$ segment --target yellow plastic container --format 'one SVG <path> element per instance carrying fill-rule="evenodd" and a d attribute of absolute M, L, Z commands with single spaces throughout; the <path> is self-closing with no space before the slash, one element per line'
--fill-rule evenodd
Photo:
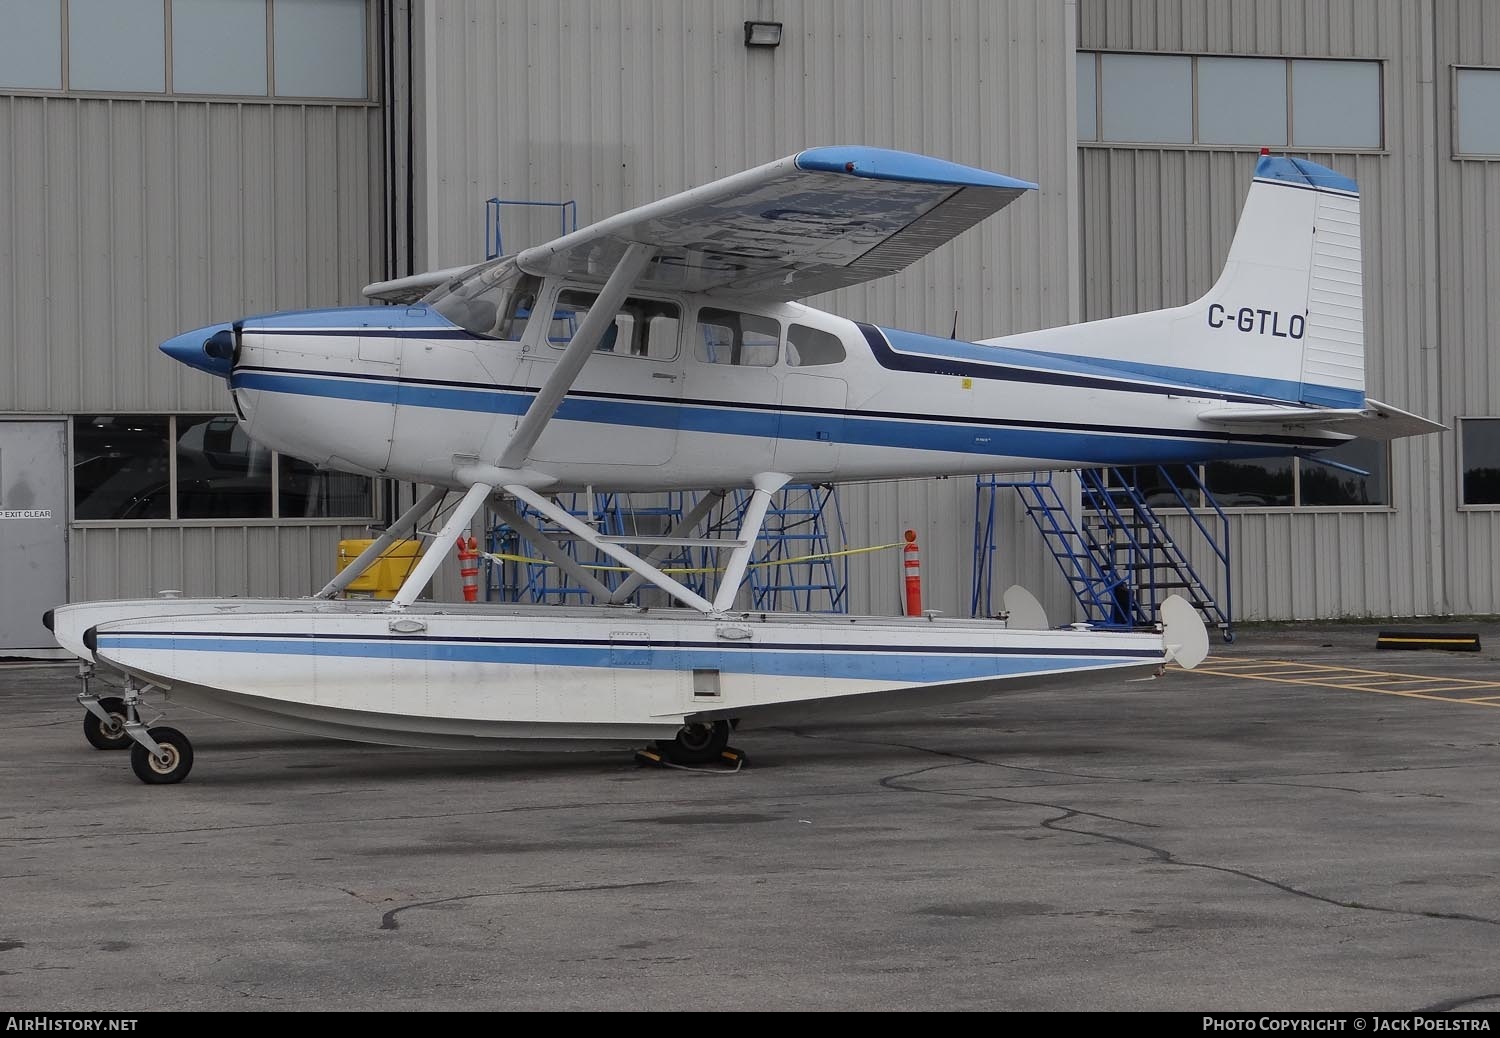
<path fill-rule="evenodd" d="M 417 540 L 403 540 L 395 542 L 359 577 L 351 583 L 344 593 L 345 598 L 391 600 L 407 576 L 416 565 L 421 552 L 421 542 Z M 341 573 L 367 548 L 373 543 L 373 539 L 348 539 L 339 541 L 337 570 Z"/>

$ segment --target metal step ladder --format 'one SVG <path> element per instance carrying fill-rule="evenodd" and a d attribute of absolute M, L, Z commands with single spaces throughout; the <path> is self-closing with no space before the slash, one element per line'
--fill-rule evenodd
<path fill-rule="evenodd" d="M 1228 518 L 1202 482 L 1194 466 L 1160 466 L 1134 470 L 1115 468 L 1084 469 L 1077 472 L 1083 492 L 1083 532 L 1111 567 L 1126 575 L 1132 596 L 1144 614 L 1155 620 L 1163 600 L 1178 592 L 1196 608 L 1207 624 L 1218 629 L 1226 642 L 1234 639 L 1229 603 L 1232 592 Z M 1221 570 L 1224 593 L 1222 602 L 1211 592 L 1183 548 L 1171 535 L 1156 507 L 1179 509 L 1187 516 Z M 1158 504 L 1154 507 L 1143 490 L 1143 475 L 1150 480 Z"/>
<path fill-rule="evenodd" d="M 978 477 L 976 488 L 974 579 L 971 613 L 976 616 L 994 616 L 995 605 L 992 599 L 992 567 L 996 549 L 995 510 L 1000 491 L 1015 489 L 1026 512 L 1040 533 L 1084 612 L 1085 620 L 1101 627 L 1124 628 L 1151 623 L 1130 594 L 1126 575 L 1110 566 L 1108 555 L 1076 523 L 1054 481 L 1058 472 L 1035 472 L 1028 474 Z"/>
<path fill-rule="evenodd" d="M 1232 589 L 1227 518 L 1192 467 L 1176 466 L 1130 470 L 1111 468 L 1081 470 L 1075 474 L 1082 492 L 1081 520 L 1076 523 L 1051 473 L 980 477 L 976 483 L 973 616 L 993 616 L 992 590 L 996 500 L 1001 489 L 1014 489 L 1078 601 L 1086 621 L 1104 629 L 1153 625 L 1158 620 L 1160 604 L 1171 594 L 1180 592 L 1227 641 L 1233 641 L 1232 618 L 1227 604 Z M 1222 603 L 1211 592 L 1141 489 L 1142 475 L 1148 476 L 1161 506 L 1183 510 L 1221 569 Z"/>

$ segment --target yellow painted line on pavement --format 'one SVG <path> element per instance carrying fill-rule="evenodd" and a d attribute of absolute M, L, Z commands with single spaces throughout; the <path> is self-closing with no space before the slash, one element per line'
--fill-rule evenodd
<path fill-rule="evenodd" d="M 1297 685 L 1500 708 L 1500 694 L 1475 696 L 1471 693 L 1500 689 L 1500 682 L 1370 670 L 1361 668 L 1280 660 L 1238 660 L 1207 661 L 1191 672 L 1195 674 Z M 1415 685 L 1423 687 L 1395 687 L 1399 685 Z"/>

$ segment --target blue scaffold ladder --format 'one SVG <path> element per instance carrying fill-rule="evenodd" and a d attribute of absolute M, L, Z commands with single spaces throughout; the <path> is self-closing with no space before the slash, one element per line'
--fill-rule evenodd
<path fill-rule="evenodd" d="M 566 572 L 542 559 L 522 533 L 499 521 L 487 530 L 486 542 L 490 553 L 503 558 L 484 560 L 486 601 L 545 604 L 588 603 L 592 594 L 589 589 L 571 582 Z M 677 492 L 638 496 L 603 492 L 591 495 L 580 493 L 558 496 L 558 503 L 572 515 L 605 535 L 621 536 L 645 534 L 655 536 L 670 530 L 683 516 L 687 495 Z M 518 510 L 542 532 L 552 536 L 568 556 L 591 570 L 605 586 L 613 589 L 627 576 L 614 559 L 575 537 L 523 504 Z M 695 566 L 689 548 L 681 547 L 659 563 L 663 568 L 679 570 Z M 681 573 L 678 578 L 691 589 L 702 594 L 704 583 L 702 573 Z"/>
<path fill-rule="evenodd" d="M 1192 467 L 1178 466 L 1133 470 L 1110 468 L 1080 470 L 1076 475 L 1082 494 L 1081 520 L 1076 522 L 1050 472 L 979 478 L 976 485 L 974 571 L 971 611 L 974 616 L 994 615 L 992 577 L 996 542 L 996 498 L 1003 489 L 1014 489 L 1078 601 L 1086 621 L 1103 628 L 1130 628 L 1156 623 L 1161 604 L 1171 593 L 1181 593 L 1228 642 L 1234 637 L 1228 604 L 1232 587 L 1227 517 Z M 1170 507 L 1185 515 L 1219 567 L 1223 598 L 1215 597 L 1155 508 Z M 1141 488 L 1143 480 L 1149 481 L 1156 507 Z"/>
<path fill-rule="evenodd" d="M 831 557 L 845 545 L 845 533 L 836 486 L 825 484 L 792 484 L 773 495 L 747 573 L 752 609 L 766 611 L 843 614 L 848 612 L 848 557 Z M 720 516 L 711 521 L 710 530 L 717 536 L 732 537 L 737 530 L 751 494 L 741 489 L 728 498 Z M 704 554 L 704 564 L 713 565 L 708 552 Z"/>
<path fill-rule="evenodd" d="M 1207 624 L 1219 630 L 1225 642 L 1234 640 L 1230 604 L 1232 592 L 1232 569 L 1229 552 L 1229 520 L 1193 467 L 1179 465 L 1135 469 L 1103 468 L 1080 470 L 1078 474 L 1083 493 L 1085 533 L 1093 538 L 1097 551 L 1117 570 L 1127 575 L 1131 593 L 1144 615 L 1156 620 L 1162 601 L 1178 592 L 1196 608 Z M 1216 596 L 1193 564 L 1187 551 L 1170 533 L 1158 509 L 1167 507 L 1187 517 L 1190 523 L 1189 534 L 1204 544 L 1219 570 L 1223 597 Z M 1152 486 L 1149 498 L 1143 487 Z"/>
<path fill-rule="evenodd" d="M 1075 521 L 1054 480 L 1058 473 L 1035 472 L 1028 474 L 978 477 L 976 492 L 974 582 L 971 611 L 974 616 L 993 616 L 996 606 L 992 593 L 992 574 L 996 543 L 995 513 L 999 494 L 1006 489 L 1014 490 L 1083 609 L 1085 620 L 1102 627 L 1133 627 L 1147 622 L 1128 593 L 1126 575 L 1111 568 Z"/>

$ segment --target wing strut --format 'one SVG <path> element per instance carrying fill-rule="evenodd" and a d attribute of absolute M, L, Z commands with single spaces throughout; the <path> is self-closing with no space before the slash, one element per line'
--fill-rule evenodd
<path fill-rule="evenodd" d="M 715 605 L 619 544 L 603 538 L 600 534 L 551 500 L 520 484 L 508 484 L 503 489 L 507 492 L 603 553 L 615 559 L 685 604 L 701 612 L 710 613 L 715 612 Z M 608 601 L 610 596 L 606 589 L 604 600 Z"/>
<path fill-rule="evenodd" d="M 703 519 L 725 496 L 725 491 L 717 490 L 705 494 L 698 502 L 666 535 L 670 539 L 684 537 L 693 531 Z M 610 594 L 608 601 L 612 604 L 624 603 L 647 579 L 646 574 L 636 570 Z M 663 542 L 646 559 L 647 564 L 656 566 L 671 552 L 675 545 Z"/>
<path fill-rule="evenodd" d="M 654 247 L 632 242 L 613 270 L 587 315 L 577 328 L 563 354 L 524 414 L 498 463 L 499 469 L 520 469 L 610 323 L 614 322 L 619 306 L 657 251 Z"/>
<path fill-rule="evenodd" d="M 607 602 L 612 598 L 609 588 L 590 573 L 564 551 L 549 537 L 541 532 L 507 501 L 498 499 L 493 506 L 497 515 L 514 529 L 523 534 L 532 547 L 578 582 L 598 601 Z"/>
<path fill-rule="evenodd" d="M 465 530 L 493 491 L 494 486 L 478 481 L 472 485 L 426 550 L 418 563 L 402 584 L 389 606 L 390 611 L 401 611 L 411 604 L 432 577 L 453 546 L 460 531 Z"/>
<path fill-rule="evenodd" d="M 719 615 L 731 609 L 747 568 L 773 494 L 791 479 L 782 473 L 759 473 L 754 479 L 754 493 L 746 509 L 737 538 L 696 540 L 677 536 L 693 529 L 725 494 L 719 490 L 706 495 L 674 528 L 672 534 L 661 538 L 639 539 L 656 547 L 647 559 L 623 546 L 638 539 L 606 537 L 550 499 L 519 483 L 505 484 L 502 489 L 592 547 L 618 561 L 633 572 L 613 593 L 579 565 L 508 504 L 496 508 L 509 524 L 524 531 L 531 543 L 583 584 L 599 602 L 622 604 L 641 584 L 648 581 L 698 612 Z M 731 548 L 731 553 L 712 603 L 658 568 L 657 563 L 672 548 L 686 543 Z M 446 529 L 439 539 L 448 537 Z"/>
<path fill-rule="evenodd" d="M 441 487 L 434 487 L 421 497 L 383 532 L 347 566 L 314 595 L 315 598 L 331 599 L 344 590 L 357 579 L 401 536 L 405 529 L 438 504 L 447 491 Z"/>
<path fill-rule="evenodd" d="M 733 604 L 756 543 L 773 495 L 790 481 L 790 476 L 779 473 L 761 473 L 754 477 L 754 491 L 741 523 L 738 545 L 733 549 L 717 588 L 712 610 L 718 612 L 728 610 Z"/>

